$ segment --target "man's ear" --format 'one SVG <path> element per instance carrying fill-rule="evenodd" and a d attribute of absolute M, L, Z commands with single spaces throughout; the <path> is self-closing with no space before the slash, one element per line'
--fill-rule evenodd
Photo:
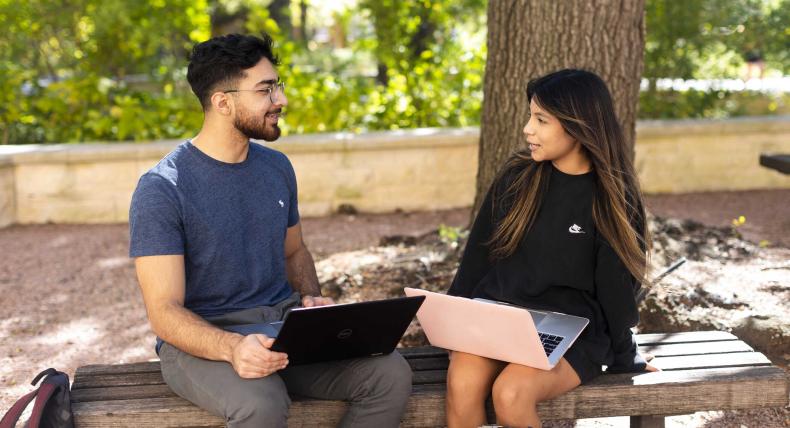
<path fill-rule="evenodd" d="M 222 115 L 226 116 L 231 114 L 233 110 L 233 101 L 229 95 L 225 93 L 221 92 L 214 92 L 210 99 L 212 107 L 216 112 Z"/>

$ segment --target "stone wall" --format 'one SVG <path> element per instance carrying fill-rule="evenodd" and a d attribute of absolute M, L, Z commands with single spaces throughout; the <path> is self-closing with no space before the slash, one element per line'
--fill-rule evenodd
<path fill-rule="evenodd" d="M 336 211 L 340 205 L 349 205 L 364 212 L 382 212 L 441 209 L 468 206 L 474 198 L 478 131 L 475 127 L 467 129 L 441 130 L 430 129 L 369 133 L 360 135 L 346 134 L 310 135 L 290 138 L 271 146 L 286 153 L 294 165 L 299 185 L 300 210 L 306 215 L 323 215 Z"/>
<path fill-rule="evenodd" d="M 473 201 L 477 164 L 479 128 L 423 129 L 355 134 L 345 133 L 317 134 L 285 137 L 270 146 L 287 154 L 293 163 L 299 184 L 300 210 L 303 216 L 319 216 L 335 212 L 343 204 L 367 212 L 388 212 L 396 210 L 427 210 L 469 206 Z M 42 146 L 0 146 L 0 226 L 10 224 L 127 222 L 129 202 L 138 177 L 176 146 L 179 140 L 145 143 L 77 144 Z M 661 121 L 641 122 L 637 125 L 636 166 L 645 193 L 667 193 L 764 188 L 790 188 L 790 177 L 759 166 L 758 157 L 761 152 L 790 152 L 790 117 L 741 119 L 722 121 Z"/>
<path fill-rule="evenodd" d="M 9 162 L 4 162 L 0 159 L 0 228 L 13 223 L 16 219 L 15 195 L 14 178 L 14 166 Z"/>
<path fill-rule="evenodd" d="M 644 193 L 678 193 L 725 190 L 740 190 L 764 188 L 790 188 L 790 176 L 759 166 L 759 154 L 767 152 L 790 153 L 790 116 L 770 118 L 746 118 L 721 121 L 648 121 L 637 123 L 636 167 Z"/>

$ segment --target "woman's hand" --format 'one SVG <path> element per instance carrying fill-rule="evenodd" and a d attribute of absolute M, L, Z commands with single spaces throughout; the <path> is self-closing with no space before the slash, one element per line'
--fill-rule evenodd
<path fill-rule="evenodd" d="M 653 372 L 660 371 L 662 370 L 659 368 L 649 363 L 655 358 L 653 354 L 647 353 L 639 353 L 646 362 L 645 371 Z"/>

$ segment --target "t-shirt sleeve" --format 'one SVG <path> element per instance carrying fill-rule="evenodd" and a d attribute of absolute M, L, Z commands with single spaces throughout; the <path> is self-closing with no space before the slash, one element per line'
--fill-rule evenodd
<path fill-rule="evenodd" d="M 289 228 L 296 225 L 300 221 L 300 217 L 298 207 L 298 193 L 297 182 L 294 169 L 287 157 L 283 155 L 285 164 L 286 178 L 288 182 L 288 186 L 290 191 L 290 196 L 288 218 L 288 226 Z"/>
<path fill-rule="evenodd" d="M 160 176 L 149 173 L 142 176 L 132 197 L 129 216 L 130 238 L 130 258 L 155 255 L 183 255 L 185 239 L 180 205 L 177 196 L 175 186 Z"/>

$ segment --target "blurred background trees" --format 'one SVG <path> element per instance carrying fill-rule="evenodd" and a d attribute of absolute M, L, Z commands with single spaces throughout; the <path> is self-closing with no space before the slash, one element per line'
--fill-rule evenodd
<path fill-rule="evenodd" d="M 375 130 L 434 126 L 441 127 L 479 125 L 486 53 L 486 0 L 346 0 L 331 2 L 312 0 L 75 0 L 0 0 L 0 22 L 5 30 L 0 38 L 0 144 L 135 140 L 188 137 L 197 131 L 203 116 L 186 82 L 185 68 L 191 45 L 218 33 L 267 31 L 274 36 L 284 63 L 280 71 L 288 86 L 290 106 L 284 129 L 290 133 Z M 644 69 L 639 111 L 640 118 L 724 117 L 751 114 L 778 114 L 790 112 L 787 89 L 769 83 L 790 72 L 790 0 L 647 0 Z M 763 79 L 743 83 L 749 76 Z"/>

